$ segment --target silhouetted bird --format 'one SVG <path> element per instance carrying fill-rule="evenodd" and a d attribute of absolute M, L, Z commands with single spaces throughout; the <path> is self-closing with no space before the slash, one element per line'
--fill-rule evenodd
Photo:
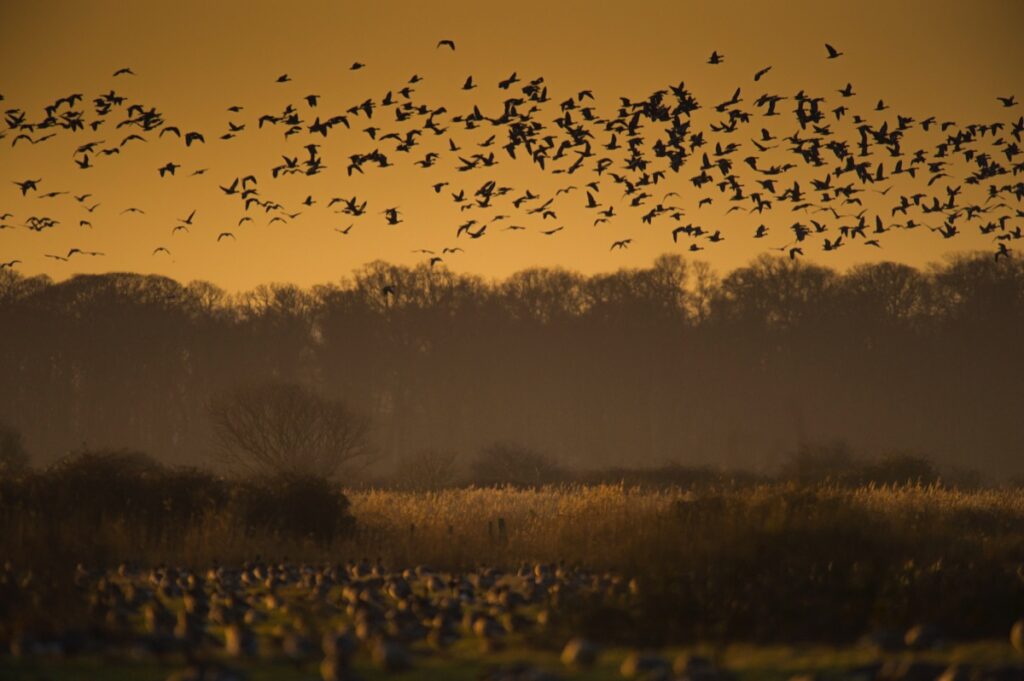
<path fill-rule="evenodd" d="M 37 191 L 38 187 L 37 188 L 38 183 L 42 181 L 40 178 L 36 180 L 27 180 L 19 182 L 15 181 L 14 184 L 18 186 L 21 192 L 22 196 L 25 196 L 29 190 Z"/>

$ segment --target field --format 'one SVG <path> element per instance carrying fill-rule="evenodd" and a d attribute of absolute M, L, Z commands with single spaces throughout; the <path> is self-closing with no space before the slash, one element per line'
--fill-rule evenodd
<path fill-rule="evenodd" d="M 1024 613 L 1024 496 L 1012 488 L 963 491 L 935 486 L 859 487 L 765 484 L 690 489 L 587 485 L 536 488 L 460 488 L 427 492 L 366 489 L 347 492 L 353 524 L 339 524 L 331 534 L 303 535 L 283 526 L 256 532 L 231 505 L 193 514 L 173 533 L 147 526 L 142 512 L 107 518 L 83 535 L 89 513 L 31 510 L 32 494 L 5 489 L 0 546 L 10 559 L 2 575 L 0 630 L 13 654 L 0 658 L 0 678 L 164 678 L 189 666 L 223 664 L 252 678 L 457 678 L 541 678 L 540 669 L 564 678 L 620 678 L 631 653 L 656 652 L 649 677 L 665 676 L 683 652 L 676 672 L 700 678 L 786 679 L 797 673 L 824 672 L 832 678 L 935 678 L 952 663 L 975 665 L 1019 680 L 1023 658 L 1010 643 L 1010 628 Z M 583 646 L 576 664 L 567 666 L 559 659 L 566 644 L 574 639 Z M 237 678 L 210 673 L 179 678 Z"/>

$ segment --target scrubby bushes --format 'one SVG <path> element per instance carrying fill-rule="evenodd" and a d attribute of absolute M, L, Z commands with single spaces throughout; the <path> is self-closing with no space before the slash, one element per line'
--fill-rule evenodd
<path fill-rule="evenodd" d="M 490 445 L 482 449 L 471 465 L 471 479 L 475 484 L 483 486 L 503 485 L 524 486 L 536 486 L 560 482 L 566 479 L 566 472 L 549 457 L 542 453 L 520 444 L 505 442 Z"/>
<path fill-rule="evenodd" d="M 244 546 L 258 540 L 325 543 L 350 534 L 355 524 L 344 492 L 324 479 L 308 476 L 280 476 L 251 479 L 229 479 L 191 468 L 166 468 L 142 453 L 124 450 L 75 453 L 44 470 L 13 478 L 0 478 L 0 553 L 26 555 L 42 546 L 103 561 L 115 545 L 174 552 L 201 541 L 212 544 L 228 541 Z"/>
<path fill-rule="evenodd" d="M 394 478 L 394 483 L 400 488 L 420 490 L 439 489 L 451 486 L 459 482 L 459 472 L 457 468 L 458 454 L 452 450 L 424 449 L 415 452 L 403 460 L 397 473 Z"/>
<path fill-rule="evenodd" d="M 924 456 L 906 451 L 890 451 L 874 458 L 862 458 L 857 456 L 845 442 L 837 441 L 829 443 L 805 443 L 792 453 L 781 471 L 782 479 L 808 484 L 827 483 L 846 486 L 880 485 L 935 484 L 943 480 L 934 463 Z M 974 471 L 959 469 L 945 481 L 957 485 L 962 482 L 969 487 L 977 487 L 980 483 L 980 476 Z"/>
<path fill-rule="evenodd" d="M 324 544 L 337 536 L 348 533 L 354 527 L 354 521 L 349 512 L 349 501 L 339 489 L 323 479 L 311 476 L 285 476 L 277 478 L 263 478 L 244 481 L 236 485 L 232 495 L 233 511 L 249 533 L 268 533 L 272 535 L 313 539 Z"/>

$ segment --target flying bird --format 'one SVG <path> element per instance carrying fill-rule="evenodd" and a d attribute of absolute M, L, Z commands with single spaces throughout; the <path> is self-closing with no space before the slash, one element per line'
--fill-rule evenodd
<path fill-rule="evenodd" d="M 22 196 L 26 195 L 29 190 L 38 191 L 38 186 L 37 188 L 38 183 L 42 181 L 41 179 L 33 180 L 29 179 L 21 182 L 16 181 L 12 182 L 19 187 L 21 192 Z"/>
<path fill-rule="evenodd" d="M 839 57 L 843 55 L 844 53 L 838 51 L 830 44 L 826 43 L 825 46 L 828 55 L 827 58 L 830 59 L 834 59 Z"/>
<path fill-rule="evenodd" d="M 436 47 L 439 48 L 443 46 L 448 47 L 453 51 L 455 50 L 455 44 L 453 40 L 445 39 L 438 42 Z"/>
<path fill-rule="evenodd" d="M 625 240 L 614 241 L 611 246 L 609 250 L 613 250 L 617 248 L 623 250 L 627 249 L 632 240 L 633 239 L 623 239 Z"/>

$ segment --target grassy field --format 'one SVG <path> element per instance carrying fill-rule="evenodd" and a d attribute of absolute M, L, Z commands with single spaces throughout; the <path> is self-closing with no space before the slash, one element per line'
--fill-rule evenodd
<path fill-rule="evenodd" d="M 557 486 L 534 489 L 464 488 L 435 491 L 349 490 L 344 512 L 354 517 L 331 534 L 304 535 L 291 526 L 255 527 L 228 501 L 191 515 L 171 532 L 128 514 L 99 515 L 103 522 L 32 510 L 31 496 L 4 497 L 0 546 L 10 559 L 0 576 L 0 632 L 6 647 L 22 654 L 0 657 L 0 678 L 163 678 L 195 661 L 222 661 L 254 678 L 317 678 L 322 658 L 321 639 L 331 632 L 346 632 L 353 645 L 343 656 L 346 673 L 365 678 L 541 678 L 508 672 L 517 662 L 567 678 L 621 678 L 621 665 L 631 651 L 656 650 L 669 663 L 683 651 L 695 651 L 741 679 L 782 679 L 812 671 L 828 678 L 900 678 L 891 665 L 914 664 L 918 674 L 960 663 L 1019 674 L 1024 657 L 1010 645 L 1010 627 L 1024 615 L 1024 498 L 1018 489 L 985 489 L 966 492 L 934 486 L 845 488 L 823 485 L 765 484 L 692 489 L 627 487 L 623 485 Z M 564 644 L 580 637 L 602 651 L 584 672 L 558 661 Z M 396 646 L 409 669 L 389 671 L 373 652 L 386 644 Z M 231 654 L 228 629 L 253 640 L 252 651 Z M 889 677 L 869 666 L 886 661 Z"/>

